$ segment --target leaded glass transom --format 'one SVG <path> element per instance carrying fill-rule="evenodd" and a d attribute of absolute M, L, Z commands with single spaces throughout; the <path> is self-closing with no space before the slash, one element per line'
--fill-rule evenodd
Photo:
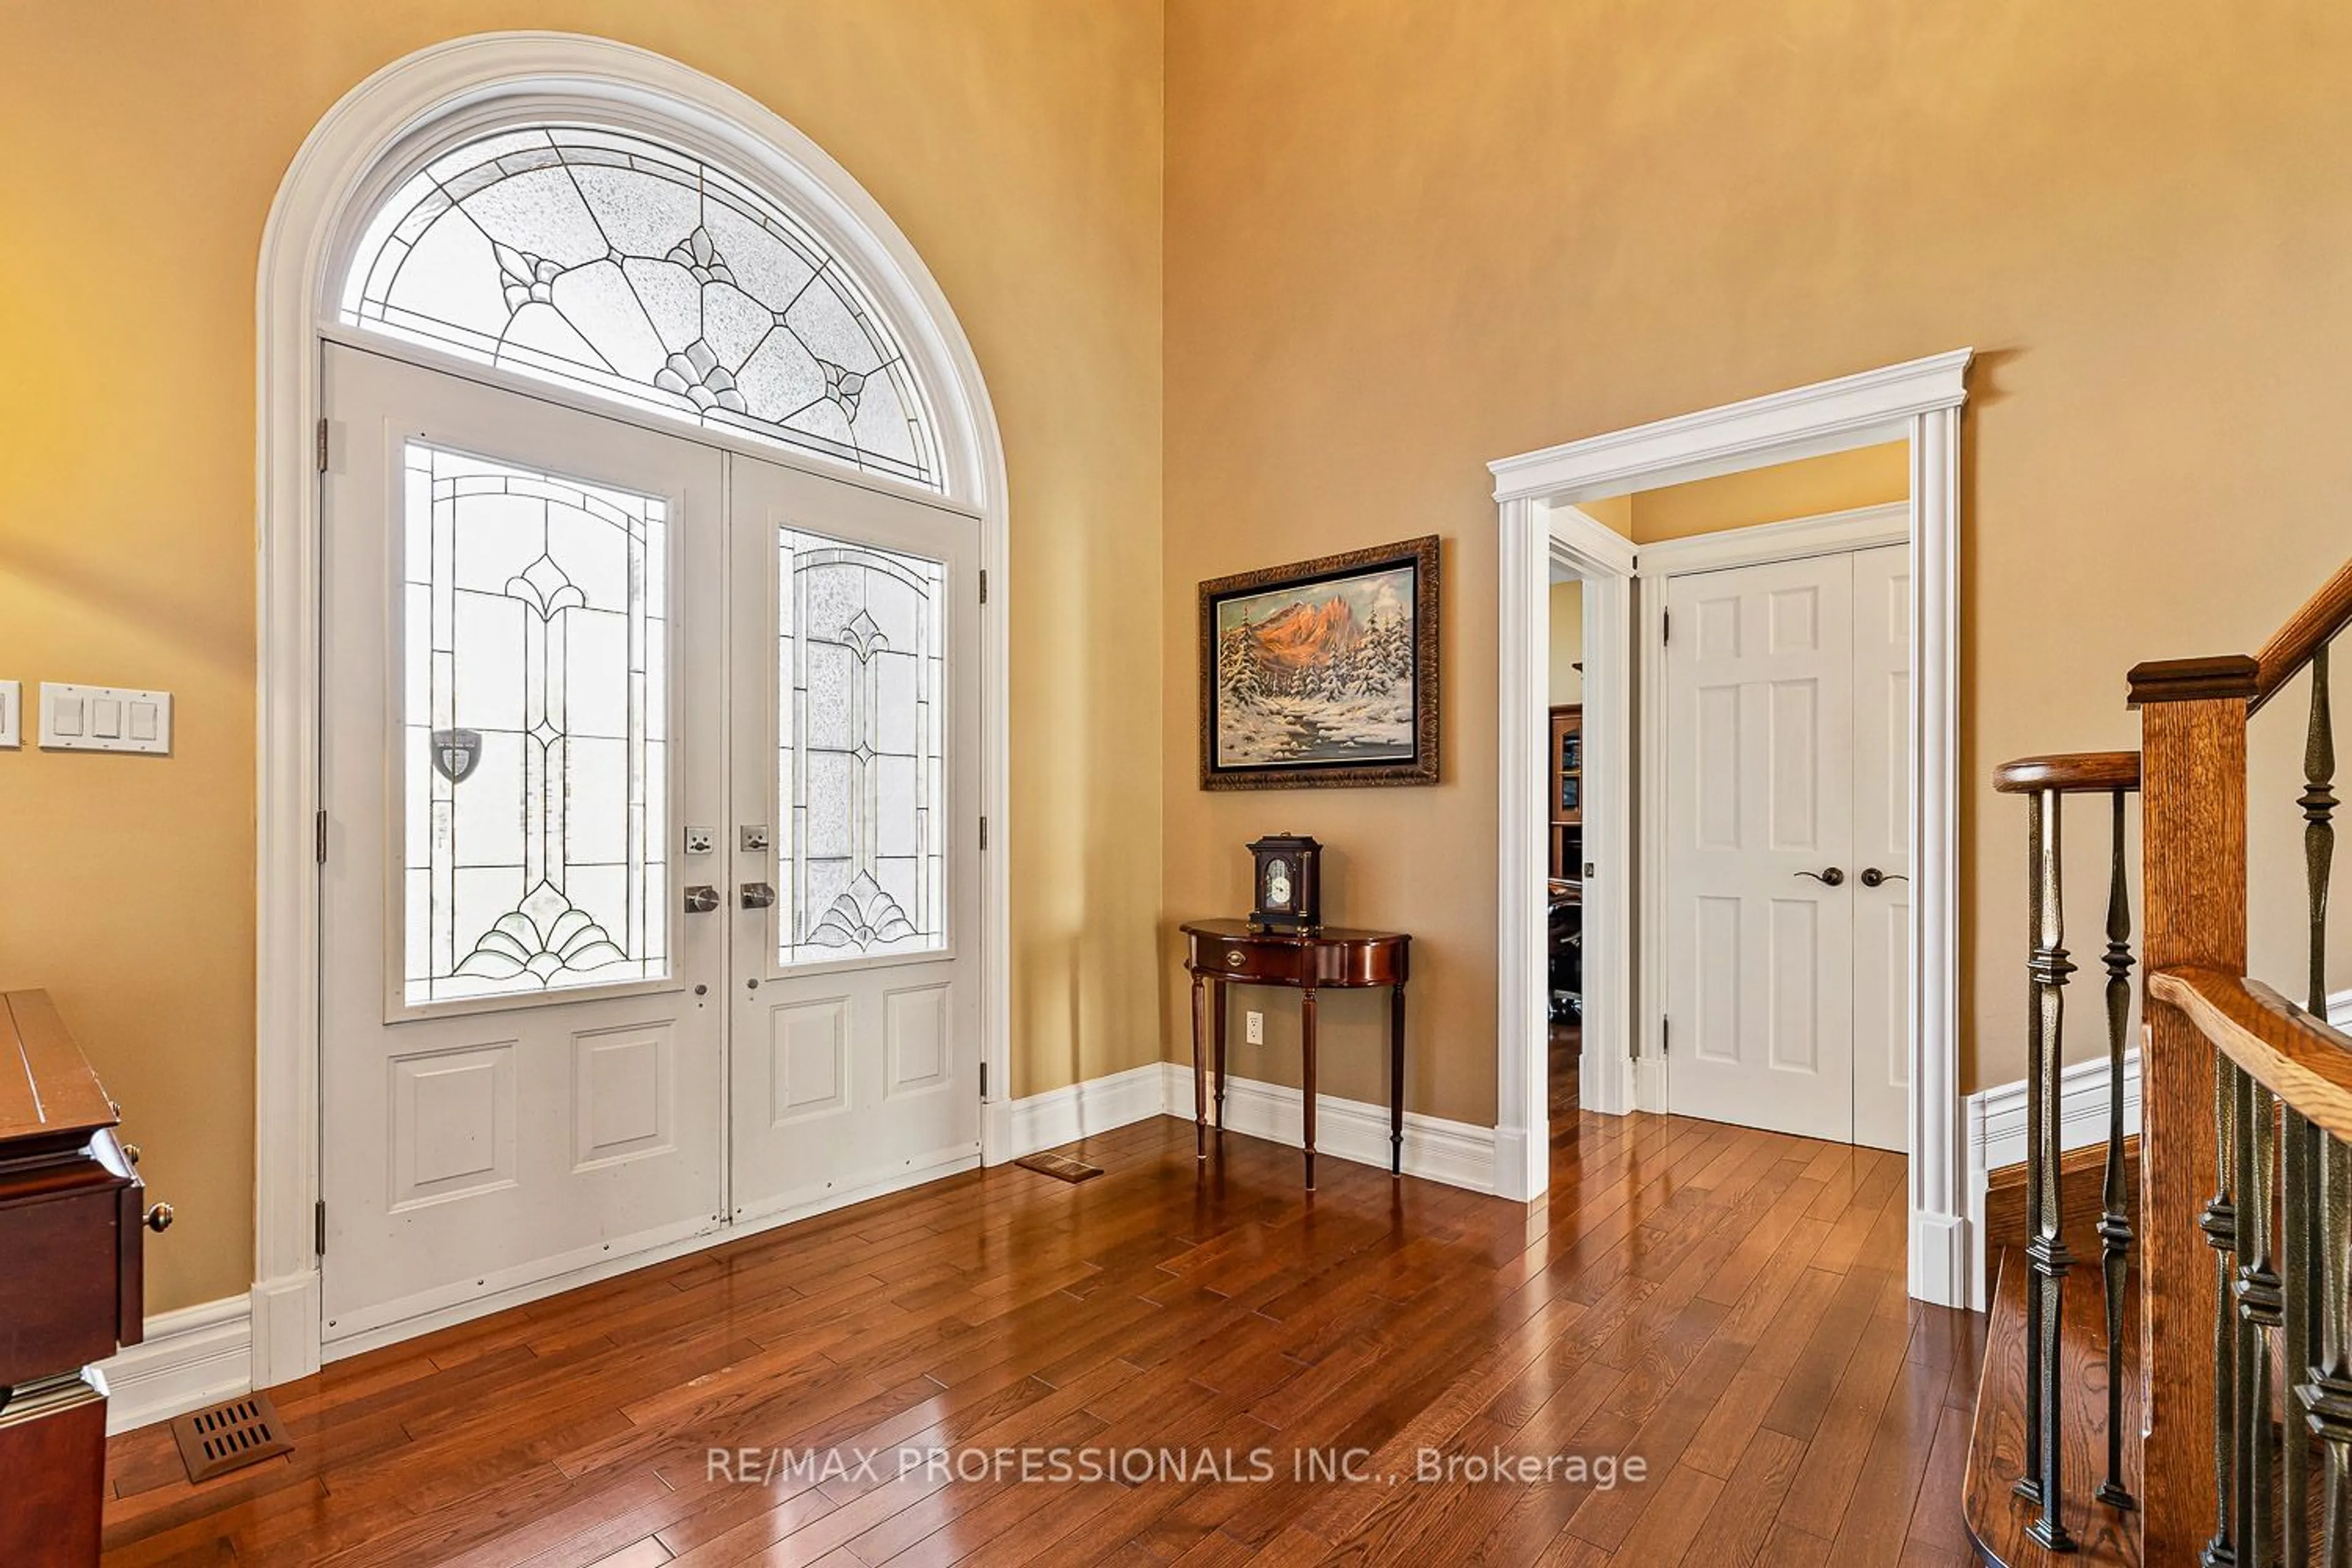
<path fill-rule="evenodd" d="M 938 561 L 779 529 L 780 805 L 785 832 L 779 848 L 789 893 L 779 926 L 779 959 L 783 965 L 940 950 L 949 940 L 944 905 L 943 566 Z"/>
<path fill-rule="evenodd" d="M 747 184 L 693 156 L 625 132 L 562 125 L 492 133 L 440 156 L 395 191 L 372 220 L 347 277 L 341 311 L 345 321 L 809 451 L 860 468 L 938 489 L 937 451 L 919 392 L 895 336 L 859 282 L 801 222 Z"/>
<path fill-rule="evenodd" d="M 667 977 L 666 507 L 662 500 L 565 479 L 412 441 L 405 446 L 402 731 L 404 749 L 404 999 L 412 1005 Z"/>

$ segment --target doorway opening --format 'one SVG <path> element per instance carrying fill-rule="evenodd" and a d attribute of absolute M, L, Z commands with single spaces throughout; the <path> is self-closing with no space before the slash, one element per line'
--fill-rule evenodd
<path fill-rule="evenodd" d="M 1905 656 L 1901 817 L 1910 869 L 1838 864 L 1841 883 L 1871 867 L 1912 896 L 1901 937 L 1900 1028 L 1911 1295 L 1945 1305 L 1966 1305 L 1970 1259 L 1958 1075 L 1958 425 L 1971 350 L 1961 350 L 1503 458 L 1492 464 L 1500 523 L 1499 577 L 1498 1190 L 1524 1199 L 1546 1189 L 1550 1035 L 1547 993 L 1550 812 L 1549 561 L 1575 544 L 1624 576 L 1596 600 L 1586 577 L 1584 849 L 1594 867 L 1581 888 L 1584 1009 L 1579 1080 L 1580 1110 L 1602 1114 L 1671 1109 L 1668 1057 L 1685 1047 L 1664 1004 L 1664 897 L 1663 781 L 1628 768 L 1622 820 L 1601 820 L 1608 791 L 1591 769 L 1612 764 L 1600 725 L 1612 703 L 1638 704 L 1644 736 L 1662 732 L 1667 669 L 1654 656 L 1664 643 L 1672 579 L 1701 570 L 1703 546 L 1685 544 L 1678 573 L 1666 540 L 1637 545 L 1635 530 L 1601 521 L 1615 498 L 1895 443 L 1906 478 L 1900 582 Z M 1603 1040 L 1597 1010 L 1623 994 L 1624 1030 Z M 1615 720 L 1617 743 L 1633 751 L 1635 722 L 1631 711 Z M 1626 594 L 1625 617 L 1603 628 L 1610 598 Z M 1614 845 L 1624 846 L 1623 870 L 1610 877 Z"/>
<path fill-rule="evenodd" d="M 1584 581 L 1567 563 L 1554 561 L 1550 568 L 1548 687 L 1547 883 L 1546 956 L 1544 976 L 1548 1042 L 1546 1089 L 1553 1149 L 1573 1137 L 1578 1125 L 1580 1073 L 1585 1003 L 1582 896 L 1588 864 L 1584 842 L 1586 742 L 1583 717 L 1585 653 Z"/>
<path fill-rule="evenodd" d="M 762 104 L 669 58 L 593 37 L 512 32 L 451 39 L 394 63 L 349 91 L 318 123 L 279 187 L 259 258 L 259 829 L 254 1386 L 315 1372 L 331 1315 L 339 1351 L 552 1290 L 994 1151 L 1010 1049 L 1005 879 L 982 845 L 1007 802 L 1004 618 L 978 608 L 1007 569 L 1003 447 L 973 352 L 919 255 L 846 171 Z M 332 1198 L 373 1187 L 341 1258 L 431 1227 L 443 1232 L 329 1309 L 320 1247 L 341 1223 Z M 493 571 L 487 554 L 411 552 L 446 479 L 450 514 L 481 512 L 480 542 L 541 529 L 549 545 Z M 381 636 L 364 649 L 320 592 L 374 583 Z M 331 1107 L 347 1088 L 376 1131 L 373 1173 L 326 1179 L 358 1155 Z M 423 393 L 357 397 L 344 418 L 330 380 L 364 360 Z M 901 1130 L 835 1134 L 825 1170 L 804 1165 L 814 1125 L 869 1110 Z M 538 1234 L 529 1210 L 567 1186 L 596 1194 L 586 1218 Z M 440 818 L 509 794 L 524 804 L 442 841 Z M 331 883 L 364 859 L 383 897 Z M 944 653 L 938 680 L 976 683 L 930 701 L 926 662 Z M 947 1133 L 917 1122 L 950 1098 L 962 1108 Z M 327 513 L 377 521 L 328 544 Z M 432 658 L 404 657 L 421 626 Z"/>

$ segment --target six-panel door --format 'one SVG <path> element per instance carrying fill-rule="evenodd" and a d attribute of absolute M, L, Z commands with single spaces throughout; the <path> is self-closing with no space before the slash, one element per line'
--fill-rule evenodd
<path fill-rule="evenodd" d="M 1906 550 L 1894 547 L 1671 577 L 1665 590 L 1672 635 L 1665 652 L 1665 967 L 1668 1105 L 1676 1112 L 1826 1139 L 1903 1148 L 1907 1078 L 1908 647 Z"/>

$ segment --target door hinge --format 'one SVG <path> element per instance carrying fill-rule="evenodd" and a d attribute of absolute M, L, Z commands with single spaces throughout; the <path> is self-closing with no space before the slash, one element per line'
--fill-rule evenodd
<path fill-rule="evenodd" d="M 985 853 L 989 847 L 989 819 L 984 815 L 979 820 L 979 848 Z"/>
<path fill-rule="evenodd" d="M 316 1201 L 314 1207 L 314 1251 L 317 1256 L 323 1257 L 327 1243 L 327 1210 L 325 1201 L 321 1198 Z"/>
<path fill-rule="evenodd" d="M 987 1061 L 982 1061 L 980 1066 L 979 1076 L 981 1099 L 984 1101 L 988 1099 L 989 1068 Z"/>
<path fill-rule="evenodd" d="M 983 568 L 979 573 L 979 599 L 981 604 L 985 605 L 989 602 L 989 579 L 987 570 Z"/>
<path fill-rule="evenodd" d="M 317 471 L 324 475 L 330 469 L 330 421 L 322 416 L 317 422 L 315 440 Z"/>
<path fill-rule="evenodd" d="M 1669 1016 L 1662 1016 L 1661 1026 L 1661 1055 L 1670 1054 L 1671 1045 L 1671 1020 Z"/>
<path fill-rule="evenodd" d="M 316 863 L 323 866 L 328 860 L 328 813 L 322 808 L 314 812 L 314 852 Z"/>
<path fill-rule="evenodd" d="M 1670 611 L 1661 609 L 1662 644 L 1671 643 L 1671 623 Z"/>

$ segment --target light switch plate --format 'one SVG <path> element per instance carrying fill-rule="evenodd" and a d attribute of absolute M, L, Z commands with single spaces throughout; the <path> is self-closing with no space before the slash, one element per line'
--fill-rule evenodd
<path fill-rule="evenodd" d="M 22 725 L 21 717 L 21 682 L 12 679 L 0 682 L 0 749 L 15 749 L 21 746 Z"/>
<path fill-rule="evenodd" d="M 170 753 L 173 698 L 168 692 L 44 682 L 40 687 L 41 747 L 46 750 L 111 751 L 147 754 Z"/>

